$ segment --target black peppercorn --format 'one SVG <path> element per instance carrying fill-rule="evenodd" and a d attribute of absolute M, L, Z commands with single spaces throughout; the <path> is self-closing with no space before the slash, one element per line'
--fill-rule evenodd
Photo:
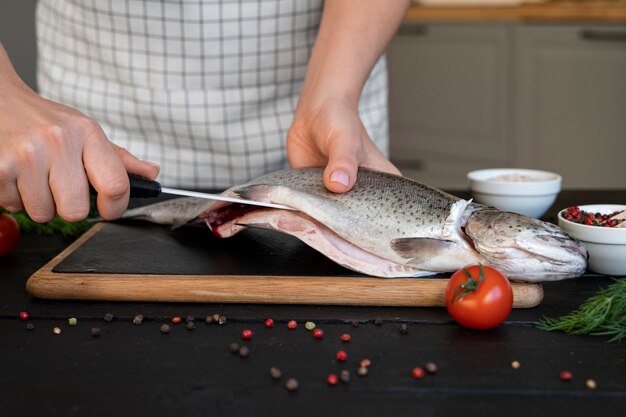
<path fill-rule="evenodd" d="M 212 315 L 212 322 L 214 323 L 218 323 L 220 318 L 220 315 L 216 313 Z"/>
<path fill-rule="evenodd" d="M 187 316 L 185 320 L 187 323 L 192 322 L 196 321 L 195 320 L 195 317 L 190 315 L 188 316 Z"/>
<path fill-rule="evenodd" d="M 282 373 L 279 368 L 273 367 L 271 368 L 270 369 L 269 373 L 271 377 L 271 378 L 276 380 L 281 378 L 282 377 Z"/>
<path fill-rule="evenodd" d="M 250 354 L 250 349 L 246 346 L 241 346 L 239 349 L 239 356 L 243 358 L 247 358 Z"/>
<path fill-rule="evenodd" d="M 208 324 L 212 324 L 214 321 L 212 316 L 206 316 L 205 321 Z"/>
<path fill-rule="evenodd" d="M 238 353 L 240 348 L 240 346 L 238 343 L 234 342 L 229 345 L 229 351 L 232 353 Z"/>
<path fill-rule="evenodd" d="M 133 324 L 137 325 L 141 325 L 144 319 L 144 316 L 141 314 L 137 314 L 133 319 Z"/>
<path fill-rule="evenodd" d="M 399 327 L 399 330 L 401 334 L 407 334 L 408 332 L 408 326 L 406 324 L 402 323 Z"/>
<path fill-rule="evenodd" d="M 194 322 L 192 321 L 187 321 L 186 324 L 186 329 L 190 331 L 195 329 L 196 327 Z"/>
<path fill-rule="evenodd" d="M 342 370 L 340 373 L 340 374 L 339 378 L 342 382 L 347 383 L 350 381 L 350 372 L 347 370 Z"/>
<path fill-rule="evenodd" d="M 352 327 L 357 328 L 361 325 L 360 324 L 359 322 L 355 320 L 356 321 L 352 321 L 351 323 Z"/>
<path fill-rule="evenodd" d="M 382 318 L 379 317 L 374 319 L 374 324 L 378 326 L 382 325 L 383 323 L 383 322 Z"/>
<path fill-rule="evenodd" d="M 114 318 L 112 314 L 110 313 L 106 313 L 104 316 L 104 321 L 109 322 L 113 321 L 113 317 Z"/>
<path fill-rule="evenodd" d="M 97 337 L 100 336 L 101 332 L 101 329 L 96 327 L 92 328 L 91 329 L 91 334 L 93 337 Z"/>
<path fill-rule="evenodd" d="M 164 324 L 160 326 L 160 331 L 165 334 L 169 333 L 171 329 L 169 324 Z"/>
<path fill-rule="evenodd" d="M 437 372 L 437 365 L 433 362 L 427 362 L 424 367 L 427 372 L 431 374 L 433 374 Z"/>
<path fill-rule="evenodd" d="M 225 316 L 219 316 L 217 321 L 219 325 L 223 325 L 227 323 L 227 320 Z"/>
<path fill-rule="evenodd" d="M 29 322 L 26 326 L 26 329 L 29 331 L 31 331 L 35 329 L 35 328 L 34 324 L 30 323 Z"/>
<path fill-rule="evenodd" d="M 299 384 L 297 380 L 293 378 L 291 378 L 286 381 L 285 386 L 287 390 L 293 392 L 293 391 L 297 391 L 299 387 Z"/>

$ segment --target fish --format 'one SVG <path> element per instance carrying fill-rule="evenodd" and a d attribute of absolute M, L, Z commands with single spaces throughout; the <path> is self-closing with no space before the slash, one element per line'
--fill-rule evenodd
<path fill-rule="evenodd" d="M 357 180 L 352 190 L 345 193 L 333 193 L 324 188 L 322 168 L 302 168 L 275 171 L 224 191 L 223 195 L 285 205 L 295 210 L 284 210 L 192 198 L 175 199 L 129 210 L 121 217 L 139 219 L 176 226 L 205 223 L 217 237 L 228 238 L 247 228 L 269 229 L 294 236 L 340 265 L 360 273 L 380 278 L 419 277 L 454 272 L 468 265 L 480 263 L 496 268 L 512 281 L 540 282 L 578 277 L 587 270 L 588 252 L 581 242 L 569 236 L 556 225 L 520 214 L 504 211 L 460 198 L 411 178 L 359 167 Z"/>

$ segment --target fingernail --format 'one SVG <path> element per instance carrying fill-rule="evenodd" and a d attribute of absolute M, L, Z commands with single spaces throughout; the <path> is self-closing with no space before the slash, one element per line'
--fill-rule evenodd
<path fill-rule="evenodd" d="M 159 165 L 155 163 L 150 161 L 146 161 L 144 160 L 145 163 L 159 170 L 160 170 L 160 165 Z"/>
<path fill-rule="evenodd" d="M 345 172 L 341 171 L 336 171 L 332 173 L 330 177 L 330 181 L 334 183 L 339 183 L 347 187 L 349 186 L 349 177 Z"/>

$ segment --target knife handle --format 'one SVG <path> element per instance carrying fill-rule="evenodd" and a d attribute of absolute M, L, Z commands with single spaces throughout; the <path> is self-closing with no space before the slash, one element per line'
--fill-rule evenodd
<path fill-rule="evenodd" d="M 132 174 L 128 174 L 129 178 L 130 186 L 130 198 L 147 198 L 158 197 L 161 193 L 161 185 L 159 182 L 147 179 L 143 177 Z M 90 195 L 96 195 L 97 193 L 94 187 L 90 184 Z"/>

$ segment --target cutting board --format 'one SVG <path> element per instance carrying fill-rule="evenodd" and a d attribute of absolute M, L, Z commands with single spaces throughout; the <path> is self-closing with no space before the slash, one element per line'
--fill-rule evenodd
<path fill-rule="evenodd" d="M 218 239 L 205 227 L 185 227 L 171 231 L 168 227 L 140 222 L 98 223 L 29 278 L 25 287 L 31 295 L 42 298 L 88 300 L 231 303 L 314 304 L 389 306 L 444 306 L 444 292 L 449 277 L 441 276 L 422 278 L 375 278 L 359 274 L 341 267 L 295 238 L 272 231 L 248 229 L 228 239 Z M 544 296 L 541 284 L 513 283 L 514 307 L 525 308 L 537 306 Z"/>

